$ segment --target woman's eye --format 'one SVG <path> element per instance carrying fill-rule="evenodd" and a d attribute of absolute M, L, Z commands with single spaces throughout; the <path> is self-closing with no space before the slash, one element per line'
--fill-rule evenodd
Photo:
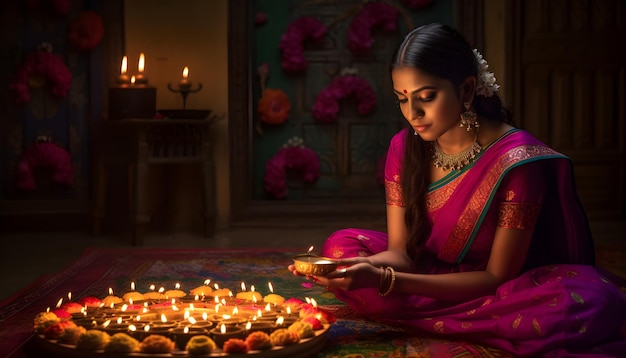
<path fill-rule="evenodd" d="M 409 99 L 403 98 L 405 99 L 398 99 L 397 102 L 399 104 L 403 104 L 409 101 L 407 100 Z"/>
<path fill-rule="evenodd" d="M 435 99 L 435 94 L 429 94 L 429 95 L 425 97 L 419 97 L 419 100 L 423 102 L 429 102 Z"/>

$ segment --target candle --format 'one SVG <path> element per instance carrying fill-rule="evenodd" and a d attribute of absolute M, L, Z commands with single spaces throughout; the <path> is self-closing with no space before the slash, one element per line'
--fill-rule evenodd
<path fill-rule="evenodd" d="M 117 79 L 117 83 L 121 85 L 127 85 L 129 82 L 129 78 L 127 74 L 127 56 L 123 56 L 120 68 L 120 74 Z"/>
<path fill-rule="evenodd" d="M 186 327 L 176 327 L 171 330 L 172 335 L 178 349 L 184 351 L 187 343 L 193 336 L 200 335 L 208 335 L 208 330 L 204 328 L 194 327 L 184 326 Z"/>
<path fill-rule="evenodd" d="M 182 89 L 187 89 L 191 87 L 191 83 L 188 78 L 189 74 L 189 68 L 186 66 L 185 66 L 182 72 L 182 78 L 179 83 L 179 87 Z"/>
<path fill-rule="evenodd" d="M 210 333 L 217 346 L 221 348 L 223 347 L 224 342 L 231 338 L 236 338 L 243 339 L 245 336 L 245 332 L 243 328 L 236 326 L 228 326 L 224 324 L 220 324 L 222 325 L 218 328 L 213 328 Z"/>
<path fill-rule="evenodd" d="M 147 84 L 148 81 L 146 76 L 144 75 L 145 65 L 145 57 L 144 53 L 140 53 L 138 64 L 138 73 L 135 77 L 135 83 L 138 84 Z"/>

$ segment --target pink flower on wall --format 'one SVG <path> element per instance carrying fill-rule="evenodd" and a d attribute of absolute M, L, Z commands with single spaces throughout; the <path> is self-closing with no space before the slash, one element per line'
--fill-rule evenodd
<path fill-rule="evenodd" d="M 372 32 L 376 26 L 386 32 L 392 32 L 397 30 L 397 25 L 398 11 L 391 5 L 382 1 L 366 3 L 361 10 L 353 19 L 349 27 L 348 36 L 348 48 L 356 55 L 365 55 L 369 53 L 374 43 L 374 38 Z"/>
<path fill-rule="evenodd" d="M 313 183 L 319 178 L 320 172 L 320 162 L 317 153 L 310 149 L 302 146 L 302 140 L 298 138 L 294 138 L 289 142 L 298 142 L 281 147 L 277 153 L 270 159 L 266 163 L 265 168 L 264 187 L 266 192 L 278 199 L 284 199 L 287 195 L 287 170 L 295 171 L 304 183 Z"/>
<path fill-rule="evenodd" d="M 305 40 L 320 41 L 326 34 L 327 30 L 326 26 L 314 17 L 304 16 L 295 20 L 289 24 L 286 31 L 280 39 L 279 47 L 282 57 L 281 66 L 284 71 L 292 73 L 302 72 L 306 70 L 307 64 L 304 54 L 304 46 L 303 44 Z"/>
<path fill-rule="evenodd" d="M 75 20 L 71 24 L 68 33 L 68 39 L 74 48 L 83 51 L 91 50 L 99 44 L 104 34 L 104 27 L 102 19 L 99 14 L 94 11 L 88 10 L 81 12 Z"/>
<path fill-rule="evenodd" d="M 30 91 L 31 88 L 49 87 L 52 94 L 57 97 L 62 98 L 66 97 L 71 87 L 72 75 L 68 68 L 60 57 L 48 51 L 38 51 L 29 55 L 26 59 L 24 63 L 17 72 L 15 78 L 10 84 L 10 88 L 14 93 L 16 103 L 25 103 L 29 101 L 31 96 Z"/>
<path fill-rule="evenodd" d="M 425 8 L 431 4 L 433 0 L 402 0 L 402 3 L 413 10 L 420 10 Z"/>
<path fill-rule="evenodd" d="M 338 76 L 322 91 L 317 96 L 312 108 L 312 115 L 317 122 L 324 123 L 333 123 L 336 119 L 337 115 L 340 110 L 340 99 L 351 95 L 355 97 L 357 101 L 357 112 L 361 115 L 365 115 L 375 110 L 376 106 L 376 97 L 374 91 L 368 82 L 360 76 L 354 75 Z"/>

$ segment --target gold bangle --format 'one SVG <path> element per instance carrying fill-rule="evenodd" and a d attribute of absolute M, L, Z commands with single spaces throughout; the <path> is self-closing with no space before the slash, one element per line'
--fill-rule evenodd
<path fill-rule="evenodd" d="M 391 274 L 391 280 L 387 289 L 383 294 L 383 292 L 379 292 L 381 296 L 385 296 L 389 295 L 392 291 L 395 285 L 396 278 L 396 274 L 394 269 L 390 266 L 389 266 L 387 267 L 386 267 L 385 271 L 389 270 Z"/>

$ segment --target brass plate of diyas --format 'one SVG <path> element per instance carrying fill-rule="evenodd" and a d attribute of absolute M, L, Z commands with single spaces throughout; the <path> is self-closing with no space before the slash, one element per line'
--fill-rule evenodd
<path fill-rule="evenodd" d="M 286 346 L 274 346 L 267 350 L 254 350 L 241 354 L 233 354 L 225 353 L 219 348 L 207 355 L 201 355 L 200 357 L 242 357 L 242 356 L 254 358 L 290 358 L 297 357 L 301 358 L 312 357 L 322 350 L 326 344 L 330 324 L 324 324 L 323 329 L 315 331 L 315 337 L 301 339 L 298 343 Z M 147 357 L 160 358 L 176 357 L 185 358 L 199 357 L 189 354 L 185 351 L 179 350 L 175 350 L 169 353 L 158 353 L 153 354 L 147 353 L 115 353 L 98 350 L 94 351 L 77 349 L 75 345 L 61 344 L 54 340 L 47 339 L 42 335 L 37 335 L 33 338 L 37 341 L 40 351 L 34 352 L 42 356 L 86 358 L 90 358 L 94 357 L 99 358 Z"/>
<path fill-rule="evenodd" d="M 294 257 L 293 260 L 295 268 L 297 272 L 303 275 L 324 276 L 337 269 L 338 264 L 337 261 L 332 259 L 320 256 L 309 254 L 302 254 Z"/>

